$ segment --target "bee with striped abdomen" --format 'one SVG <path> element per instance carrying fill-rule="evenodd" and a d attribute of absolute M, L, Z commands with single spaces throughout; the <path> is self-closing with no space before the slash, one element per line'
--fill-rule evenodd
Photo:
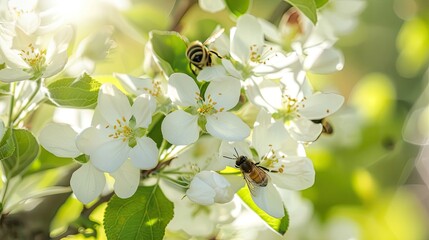
<path fill-rule="evenodd" d="M 223 156 L 226 158 L 235 160 L 235 167 L 240 169 L 251 193 L 254 194 L 254 191 L 255 187 L 263 187 L 267 186 L 269 179 L 269 175 L 265 172 L 270 170 L 263 167 L 259 166 L 258 167 L 258 163 L 255 163 L 246 156 L 242 155 L 239 155 L 237 151 L 235 150 L 237 154 L 233 156 L 235 157 L 231 157 Z"/>
<path fill-rule="evenodd" d="M 223 27 L 213 33 L 207 40 L 202 43 L 198 41 L 191 42 L 188 46 L 186 52 L 186 56 L 190 62 L 190 67 L 193 73 L 196 75 L 196 70 L 200 70 L 207 66 L 211 66 L 213 61 L 211 56 L 215 55 L 219 58 L 222 58 L 216 51 L 209 49 L 208 45 L 212 44 L 224 31 Z"/>

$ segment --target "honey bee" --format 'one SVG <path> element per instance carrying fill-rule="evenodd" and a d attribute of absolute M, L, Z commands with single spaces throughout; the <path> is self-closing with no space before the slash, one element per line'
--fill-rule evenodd
<path fill-rule="evenodd" d="M 316 120 L 310 120 L 314 123 L 321 123 L 323 128 L 322 129 L 322 133 L 329 135 L 333 134 L 334 130 L 331 124 L 324 118 Z"/>
<path fill-rule="evenodd" d="M 219 58 L 222 58 L 217 52 L 208 48 L 208 45 L 212 44 L 224 31 L 223 27 L 213 33 L 207 40 L 202 43 L 198 41 L 191 42 L 188 46 L 186 52 L 186 56 L 190 62 L 190 67 L 193 73 L 196 75 L 196 70 L 200 70 L 207 66 L 212 66 L 212 56 L 215 55 Z"/>
<path fill-rule="evenodd" d="M 319 136 L 318 136 L 316 140 L 323 134 L 330 135 L 332 135 L 334 131 L 334 130 L 331 124 L 324 118 L 320 119 L 314 120 L 310 120 L 314 123 L 318 124 L 318 123 L 322 124 L 322 131 Z"/>
<path fill-rule="evenodd" d="M 270 170 L 258 165 L 260 163 L 255 163 L 246 156 L 242 155 L 239 155 L 235 148 L 236 154 L 234 157 L 230 157 L 224 156 L 226 158 L 235 160 L 235 167 L 240 169 L 251 193 L 254 195 L 254 189 L 257 187 L 263 187 L 267 186 L 269 179 L 269 175 L 265 172 Z"/>

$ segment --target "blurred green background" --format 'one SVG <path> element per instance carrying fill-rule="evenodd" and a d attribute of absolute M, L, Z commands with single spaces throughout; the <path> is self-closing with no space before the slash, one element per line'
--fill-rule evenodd
<path fill-rule="evenodd" d="M 347 237 L 350 232 L 357 231 L 360 239 L 395 240 L 424 240 L 429 238 L 429 220 L 428 216 L 429 202 L 428 186 L 424 184 L 429 175 L 423 174 L 424 157 L 421 153 L 424 146 L 420 146 L 404 141 L 403 130 L 408 116 L 428 83 L 425 74 L 428 67 L 429 45 L 429 2 L 425 0 L 368 0 L 357 27 L 353 32 L 340 38 L 336 45 L 345 54 L 345 68 L 340 72 L 328 75 L 310 75 L 310 80 L 317 91 L 337 91 L 346 97 L 346 106 L 329 120 L 334 125 L 334 136 L 323 136 L 315 143 L 308 146 L 308 154 L 314 163 L 316 171 L 316 181 L 313 187 L 302 192 L 303 197 L 310 200 L 313 206 L 312 223 L 306 223 L 303 229 L 291 227 L 290 231 L 300 239 L 318 239 L 308 231 L 345 231 L 344 235 L 334 234 L 339 239 L 355 239 Z M 178 16 L 172 11 L 175 1 L 171 0 L 153 0 L 141 1 L 133 0 L 133 7 L 120 11 L 128 25 L 122 25 L 114 17 L 102 16 L 86 24 L 87 29 L 79 29 L 77 37 L 85 36 L 91 31 L 104 24 L 113 24 L 118 27 L 113 36 L 116 46 L 111 52 L 107 60 L 97 65 L 95 77 L 110 76 L 112 72 L 122 72 L 135 75 L 143 74 L 142 65 L 144 57 L 144 45 L 150 30 L 178 30 L 190 40 L 207 38 L 219 22 L 227 28 L 234 25 L 227 11 L 212 14 L 203 12 L 196 4 L 188 9 L 179 26 L 174 26 L 174 18 Z M 285 6 L 283 2 L 278 0 L 254 0 L 251 11 L 253 15 L 270 19 L 279 8 Z M 185 7 L 187 1 L 177 1 L 176 8 Z M 418 103 L 424 106 L 428 104 L 423 100 Z M 129 30 L 130 25 L 135 28 L 135 32 Z M 421 165 L 416 166 L 416 161 L 422 161 Z M 315 220 L 318 227 L 312 228 Z M 347 227 L 353 228 L 347 233 Z M 101 217 L 102 211 L 96 214 Z"/>

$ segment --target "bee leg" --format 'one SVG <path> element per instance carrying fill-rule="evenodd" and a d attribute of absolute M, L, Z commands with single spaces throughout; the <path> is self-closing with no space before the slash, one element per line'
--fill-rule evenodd
<path fill-rule="evenodd" d="M 256 165 L 260 168 L 264 170 L 270 172 L 277 173 L 279 172 L 275 170 L 271 170 L 265 167 L 258 165 L 261 163 L 259 162 L 254 164 Z"/>
<path fill-rule="evenodd" d="M 210 49 L 210 53 L 214 54 L 215 55 L 219 58 L 222 59 L 222 57 L 218 54 L 220 53 L 215 52 L 217 51 L 211 50 Z"/>

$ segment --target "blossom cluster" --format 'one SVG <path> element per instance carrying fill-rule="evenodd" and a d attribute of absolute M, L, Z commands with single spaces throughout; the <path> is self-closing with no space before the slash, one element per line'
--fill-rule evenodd
<path fill-rule="evenodd" d="M 113 190 L 120 198 L 130 198 L 142 183 L 150 178 L 155 178 L 168 198 L 179 206 L 192 202 L 202 205 L 225 204 L 232 201 L 237 192 L 246 185 L 254 202 L 265 212 L 275 218 L 282 218 L 285 214 L 284 200 L 280 192 L 285 189 L 297 191 L 311 187 L 315 180 L 315 171 L 311 160 L 306 156 L 305 147 L 318 139 L 327 130 L 324 124 L 327 118 L 339 110 L 345 99 L 335 92 L 318 92 L 313 89 L 307 73 L 324 74 L 340 71 L 344 64 L 343 54 L 334 46 L 337 37 L 345 29 L 332 23 L 329 18 L 323 18 L 323 8 L 317 25 L 312 24 L 298 9 L 291 7 L 278 26 L 250 14 L 244 14 L 237 18 L 235 26 L 221 33 L 217 30 L 211 42 L 201 46 L 202 52 L 207 50 L 209 61 L 201 68 L 190 63 L 186 71 L 172 71 L 159 56 L 150 40 L 146 45 L 144 75 L 138 77 L 125 73 L 112 73 L 119 84 L 103 83 L 99 89 L 95 108 L 90 123 L 80 126 L 57 122 L 48 124 L 40 131 L 38 139 L 43 147 L 56 156 L 75 159 L 80 166 L 71 176 L 70 185 L 75 196 L 84 204 L 94 201 L 110 187 L 107 180 L 114 179 Z M 93 71 L 96 61 L 104 59 L 111 45 L 111 29 L 106 29 L 88 41 L 100 41 L 99 53 L 91 61 L 85 54 L 85 46 L 80 47 L 68 63 L 69 46 L 74 36 L 74 29 L 59 15 L 53 15 L 49 9 L 40 9 L 35 1 L 17 4 L 21 1 L 9 1 L 1 14 L 4 20 L 0 24 L 0 81 L 25 87 L 25 83 L 38 84 L 23 105 L 27 109 L 42 88 L 42 98 L 51 98 L 46 82 L 57 75 L 74 76 Z M 252 170 L 248 172 L 236 161 L 243 156 Z M 201 8 L 214 10 L 207 1 L 200 1 Z M 214 1 L 218 11 L 224 7 L 223 1 Z M 154 135 L 157 125 L 161 134 L 161 140 Z M 190 47 L 185 35 L 180 37 Z M 15 115 L 19 116 L 24 109 L 20 109 Z M 174 208 L 182 213 L 185 208 Z"/>

